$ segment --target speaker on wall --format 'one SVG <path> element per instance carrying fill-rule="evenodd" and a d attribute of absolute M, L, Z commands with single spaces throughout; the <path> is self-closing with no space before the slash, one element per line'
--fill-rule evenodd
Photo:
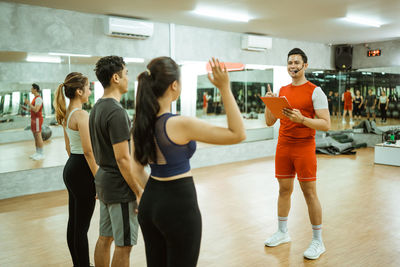
<path fill-rule="evenodd" d="M 345 71 L 346 70 L 350 70 L 352 67 L 352 60 L 353 50 L 352 46 L 347 45 L 343 45 L 341 46 L 336 46 L 335 51 L 335 65 L 337 70 Z"/>

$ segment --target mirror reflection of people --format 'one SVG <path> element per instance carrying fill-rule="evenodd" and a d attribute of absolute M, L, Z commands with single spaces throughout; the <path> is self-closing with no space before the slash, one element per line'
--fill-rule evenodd
<path fill-rule="evenodd" d="M 364 99 L 362 95 L 361 94 L 360 90 L 356 90 L 356 94 L 354 98 L 354 118 L 357 119 L 361 119 L 362 106 L 364 102 Z"/>
<path fill-rule="evenodd" d="M 328 93 L 327 100 L 328 98 L 328 105 L 330 114 L 332 114 L 333 108 L 333 100 L 334 96 L 333 95 L 333 91 L 330 90 Z"/>
<path fill-rule="evenodd" d="M 339 92 L 337 91 L 336 90 L 332 99 L 332 115 L 337 118 L 339 118 L 340 114 L 339 109 L 339 100 L 340 102 L 339 96 Z"/>
<path fill-rule="evenodd" d="M 203 110 L 203 115 L 207 115 L 208 100 L 208 96 L 207 92 L 204 92 L 203 95 L 203 106 L 202 104 Z"/>
<path fill-rule="evenodd" d="M 213 99 L 212 95 L 207 95 L 207 114 L 210 114 L 214 112 L 213 105 Z"/>
<path fill-rule="evenodd" d="M 42 112 L 43 108 L 43 100 L 40 94 L 40 88 L 36 83 L 32 84 L 31 93 L 35 96 L 30 104 L 28 99 L 25 99 L 25 103 L 30 111 L 31 115 L 31 130 L 34 136 L 36 152 L 30 156 L 31 159 L 36 160 L 42 160 L 45 158 L 43 150 L 43 141 L 41 133 L 42 129 L 43 120 L 43 116 Z"/>
<path fill-rule="evenodd" d="M 219 92 L 217 92 L 214 99 L 215 110 L 215 114 L 218 115 L 221 113 L 221 96 Z"/>
<path fill-rule="evenodd" d="M 283 113 L 287 118 L 280 120 L 280 126 L 275 158 L 275 175 L 279 184 L 278 211 L 278 230 L 263 243 L 267 246 L 273 247 L 290 241 L 287 225 L 291 202 L 291 195 L 293 191 L 294 179 L 296 174 L 306 201 L 313 234 L 310 245 L 303 254 L 306 259 L 317 259 L 326 250 L 322 238 L 322 209 L 317 194 L 316 184 L 317 162 L 315 148 L 315 130 L 326 131 L 330 130 L 330 118 L 327 99 L 321 88 L 308 81 L 305 76 L 305 72 L 308 66 L 306 54 L 300 48 L 294 48 L 288 53 L 287 62 L 287 70 L 292 79 L 292 83 L 280 89 L 279 96 L 285 96 L 294 109 L 284 109 Z M 265 119 L 268 126 L 273 126 L 278 119 L 265 107 Z M 274 97 L 269 85 L 266 97 Z"/>
<path fill-rule="evenodd" d="M 345 118 L 347 113 L 349 113 L 350 119 L 350 125 L 354 124 L 353 117 L 353 96 L 350 90 L 350 88 L 346 88 L 346 91 L 343 93 L 342 98 L 343 103 L 344 101 L 344 106 L 342 122 L 344 124 L 346 123 L 346 119 Z"/>
<path fill-rule="evenodd" d="M 95 188 L 94 177 L 98 169 L 98 167 L 95 161 L 91 144 L 89 129 L 89 114 L 83 109 L 83 104 L 87 103 L 91 93 L 89 86 L 88 78 L 77 72 L 72 72 L 66 76 L 65 80 L 56 90 L 54 103 L 56 120 L 63 127 L 64 133 L 65 146 L 69 157 L 65 165 L 63 172 L 63 179 L 68 191 L 69 198 L 69 202 L 68 206 L 69 214 L 67 229 L 67 242 L 72 260 L 74 266 L 90 266 L 89 258 L 89 250 L 87 234 L 95 206 L 95 197 L 96 193 Z M 64 95 L 71 100 L 67 108 Z"/>
<path fill-rule="evenodd" d="M 373 94 L 372 89 L 369 89 L 368 92 L 368 96 L 366 97 L 365 104 L 367 116 L 367 120 L 369 121 L 372 114 L 373 118 L 373 121 L 377 122 L 376 121 L 376 115 L 375 108 L 377 101 L 376 96 Z"/>
<path fill-rule="evenodd" d="M 238 107 L 231 91 L 228 73 L 226 69 L 221 69 L 219 61 L 213 59 L 210 63 L 213 72 L 207 76 L 212 84 L 219 89 L 226 112 L 228 127 L 215 126 L 193 117 L 181 116 L 171 113 L 171 103 L 177 99 L 181 92 L 181 80 L 179 66 L 170 57 L 160 57 L 154 59 L 147 65 L 147 69 L 138 76 L 137 100 L 133 131 L 134 146 L 132 148 L 135 157 L 134 168 L 144 179 L 148 177 L 144 169 L 145 165 L 150 164 L 151 174 L 146 185 L 139 207 L 138 217 L 144 239 L 147 263 L 148 267 L 170 266 L 195 267 L 199 256 L 202 231 L 202 225 L 201 216 L 197 201 L 196 191 L 190 166 L 190 160 L 196 149 L 196 141 L 217 144 L 235 144 L 245 139 L 245 131 L 243 121 Z"/>
<path fill-rule="evenodd" d="M 381 122 L 386 123 L 387 119 L 387 111 L 389 102 L 389 98 L 386 96 L 386 92 L 383 88 L 381 91 L 381 96 L 379 98 L 380 107 L 381 117 Z"/>

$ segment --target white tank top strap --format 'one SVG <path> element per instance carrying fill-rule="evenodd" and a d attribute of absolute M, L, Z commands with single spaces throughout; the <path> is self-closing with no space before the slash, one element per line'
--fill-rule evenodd
<path fill-rule="evenodd" d="M 70 129 L 69 126 L 69 121 L 71 117 L 71 116 L 75 111 L 80 110 L 80 108 L 76 108 L 72 110 L 69 115 L 67 119 L 66 126 L 66 128 Z"/>

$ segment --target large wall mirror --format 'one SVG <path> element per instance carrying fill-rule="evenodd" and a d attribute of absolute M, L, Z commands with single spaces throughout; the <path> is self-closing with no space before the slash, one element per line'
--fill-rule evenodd
<path fill-rule="evenodd" d="M 333 100 L 331 107 L 331 114 L 336 111 L 343 114 L 343 108 L 342 95 L 348 87 L 354 96 L 360 95 L 364 101 L 361 107 L 361 120 L 366 119 L 367 113 L 365 106 L 365 102 L 369 95 L 374 96 L 377 100 L 375 108 L 376 118 L 376 122 L 378 126 L 395 125 L 400 125 L 400 67 L 381 67 L 383 68 L 362 69 L 345 72 L 339 72 L 331 70 L 309 70 L 306 74 L 307 79 L 313 83 L 320 86 L 328 96 L 331 95 Z M 388 101 L 386 113 L 387 117 L 387 121 L 381 121 L 382 111 L 380 105 L 380 101 Z"/>
<path fill-rule="evenodd" d="M 96 62 L 101 56 L 68 54 L 64 53 L 38 53 L 1 51 L 0 57 L 0 131 L 23 129 L 30 125 L 29 112 L 24 109 L 24 103 L 27 98 L 30 102 L 34 97 L 30 92 L 32 83 L 38 84 L 41 89 L 41 94 L 44 104 L 43 108 L 44 124 L 54 124 L 54 109 L 52 105 L 54 98 L 54 93 L 60 83 L 62 83 L 66 75 L 73 71 L 81 72 L 89 78 L 92 93 L 88 103 L 83 107 L 89 111 L 96 101 L 103 93 L 103 88 L 96 78 L 93 70 Z M 129 72 L 130 80 L 128 93 L 122 97 L 121 103 L 131 116 L 134 112 L 135 88 L 135 82 L 137 74 L 145 69 L 145 59 L 139 58 L 125 58 Z"/>
<path fill-rule="evenodd" d="M 246 129 L 262 128 L 266 127 L 264 116 L 264 105 L 260 97 L 266 94 L 268 84 L 272 87 L 273 70 L 271 69 L 262 70 L 244 69 L 243 71 L 230 72 L 231 88 L 234 96 L 242 114 L 244 119 Z M 207 74 L 198 76 L 197 84 L 196 105 L 196 116 L 217 124 L 221 124 L 225 122 L 225 111 L 221 100 L 221 96 L 218 89 L 214 87 L 208 79 Z"/>
<path fill-rule="evenodd" d="M 64 147 L 63 131 L 61 126 L 57 125 L 54 114 L 53 102 L 56 89 L 64 80 L 67 74 L 73 71 L 80 72 L 88 77 L 92 93 L 88 102 L 82 107 L 89 112 L 95 103 L 103 94 L 103 88 L 97 80 L 94 71 L 95 64 L 102 55 L 81 55 L 61 53 L 41 53 L 6 51 L 0 51 L 0 145 L 3 152 L 0 156 L 0 173 L 48 167 L 53 167 L 65 164 L 67 157 Z M 32 82 L 40 85 L 43 102 L 43 112 L 44 120 L 43 124 L 49 126 L 41 131 L 51 138 L 45 141 L 45 150 L 46 158 L 41 161 L 33 161 L 28 158 L 33 153 L 34 147 L 31 143 L 33 139 L 30 129 L 30 112 L 23 108 L 26 99 L 30 102 L 33 98 L 31 93 Z M 128 91 L 121 99 L 121 103 L 132 119 L 134 112 L 136 80 L 137 75 L 145 69 L 145 64 L 149 59 L 142 58 L 124 57 L 128 70 L 129 80 Z"/>

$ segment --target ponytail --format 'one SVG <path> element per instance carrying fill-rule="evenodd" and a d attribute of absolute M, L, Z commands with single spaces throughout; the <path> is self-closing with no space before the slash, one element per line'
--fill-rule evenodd
<path fill-rule="evenodd" d="M 147 66 L 147 69 L 138 76 L 138 86 L 136 100 L 136 110 L 134 120 L 133 131 L 132 129 L 135 149 L 134 157 L 140 164 L 145 165 L 151 162 L 157 163 L 157 156 L 155 140 L 155 126 L 157 119 L 157 115 L 160 110 L 160 106 L 158 100 L 159 97 L 163 96 L 168 87 L 175 81 L 179 81 L 180 77 L 179 67 L 170 57 L 161 57 L 153 59 Z"/>
<path fill-rule="evenodd" d="M 156 149 L 154 136 L 155 132 L 155 123 L 160 107 L 152 88 L 152 83 L 150 75 L 145 71 L 138 76 L 138 86 L 136 100 L 136 108 L 133 131 L 133 136 L 135 147 L 135 158 L 140 164 L 145 165 L 150 162 L 156 162 Z"/>
<path fill-rule="evenodd" d="M 64 83 L 60 84 L 57 89 L 55 93 L 55 98 L 53 102 L 53 105 L 55 109 L 56 119 L 59 125 L 63 125 L 66 115 L 66 105 L 65 96 L 70 99 L 74 99 L 76 90 L 84 88 L 88 81 L 88 78 L 80 73 L 76 72 L 72 72 L 65 77 Z"/>
<path fill-rule="evenodd" d="M 57 89 L 55 93 L 55 98 L 53 102 L 53 105 L 55 109 L 55 114 L 56 120 L 58 123 L 58 124 L 62 125 L 64 121 L 66 113 L 66 103 L 63 91 L 64 84 L 60 84 Z"/>

